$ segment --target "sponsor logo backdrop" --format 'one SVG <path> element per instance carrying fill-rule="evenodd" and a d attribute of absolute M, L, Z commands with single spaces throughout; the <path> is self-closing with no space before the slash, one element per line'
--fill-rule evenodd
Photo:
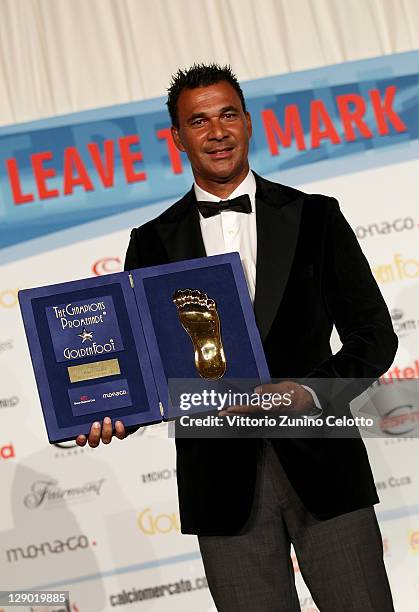
<path fill-rule="evenodd" d="M 155 216 L 190 188 L 192 177 L 186 161 L 173 147 L 163 98 L 6 127 L 0 130 L 0 419 L 0 470 L 3 487 L 0 536 L 0 573 L 3 585 L 14 589 L 42 587 L 70 590 L 73 610 L 110 610 L 123 604 L 137 610 L 213 610 L 195 537 L 180 535 L 175 478 L 175 453 L 165 425 L 144 428 L 126 440 L 98 450 L 80 449 L 72 442 L 53 446 L 48 444 L 17 301 L 17 289 L 121 271 L 131 228 Z M 360 242 L 388 304 L 401 343 L 394 363 L 381 385 L 402 375 L 418 378 L 419 296 L 419 218 L 417 206 L 419 87 L 418 80 L 419 52 L 411 52 L 252 81 L 243 85 L 255 126 L 251 154 L 252 168 L 273 180 L 337 197 Z M 396 436 L 392 428 L 384 438 L 366 440 L 382 501 L 377 510 L 383 534 L 385 557 L 395 598 L 396 610 L 415 611 L 419 586 L 419 474 L 416 460 L 419 440 Z M 316 609 L 294 561 L 302 608 L 307 612 Z M 383 418 L 412 401 L 394 400 L 379 409 Z M 334 348 L 340 347 L 335 335 Z"/>

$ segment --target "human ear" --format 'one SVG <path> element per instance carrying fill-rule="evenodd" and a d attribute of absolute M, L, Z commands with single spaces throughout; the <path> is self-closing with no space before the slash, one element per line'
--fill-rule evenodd
<path fill-rule="evenodd" d="M 173 140 L 177 149 L 181 151 L 181 152 L 185 152 L 186 150 L 181 141 L 181 139 L 179 133 L 178 128 L 172 125 L 171 128 L 171 132 Z"/>
<path fill-rule="evenodd" d="M 252 123 L 251 116 L 249 112 L 247 112 L 245 113 L 246 117 L 246 120 L 248 132 L 249 139 L 251 138 L 252 134 Z"/>

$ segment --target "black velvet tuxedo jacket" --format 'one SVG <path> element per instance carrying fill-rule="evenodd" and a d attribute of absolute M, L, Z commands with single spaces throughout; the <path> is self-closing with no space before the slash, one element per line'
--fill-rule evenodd
<path fill-rule="evenodd" d="M 313 377 L 326 378 L 377 378 L 391 366 L 397 347 L 397 340 L 387 308 L 353 232 L 343 216 L 335 198 L 308 193 L 266 180 L 256 175 L 257 266 L 254 310 L 271 375 L 275 378 Z M 178 490 L 182 532 L 210 535 L 234 534 L 244 526 L 252 506 L 256 477 L 258 439 L 178 439 L 176 440 Z M 365 447 L 361 438 L 341 439 L 275 439 L 273 444 L 288 477 L 304 504 L 317 518 L 324 519 L 377 503 L 378 499 Z M 155 219 L 132 231 L 125 264 L 126 270 L 206 256 L 194 193 L 192 188 L 185 196 Z M 343 345 L 340 351 L 333 356 L 329 342 L 334 323 Z"/>

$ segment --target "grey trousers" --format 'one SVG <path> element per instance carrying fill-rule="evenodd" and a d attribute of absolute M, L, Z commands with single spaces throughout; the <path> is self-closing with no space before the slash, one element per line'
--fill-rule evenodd
<path fill-rule="evenodd" d="M 384 565 L 382 539 L 373 507 L 365 508 L 323 521 L 316 520 L 303 505 L 290 483 L 270 442 L 265 440 L 259 459 L 257 488 L 252 513 L 246 525 L 239 534 L 231 536 L 199 536 L 198 539 L 210 591 L 219 612 L 295 612 L 300 610 L 290 552 L 291 542 L 294 547 L 301 573 L 320 612 L 394 612 L 392 597 Z"/>

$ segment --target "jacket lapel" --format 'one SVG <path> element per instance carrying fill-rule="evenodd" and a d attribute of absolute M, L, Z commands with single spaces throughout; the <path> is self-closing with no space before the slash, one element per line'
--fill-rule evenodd
<path fill-rule="evenodd" d="M 263 341 L 267 337 L 283 296 L 293 260 L 298 237 L 302 205 L 302 197 L 297 191 L 285 186 L 267 181 L 255 174 L 257 187 L 256 194 L 257 251 L 256 284 L 254 308 L 257 324 Z M 169 262 L 205 257 L 206 253 L 201 232 L 195 195 L 193 187 L 178 203 L 161 216 L 156 226 L 157 231 L 167 252 Z"/>
<path fill-rule="evenodd" d="M 169 215 L 163 215 L 156 225 L 157 230 L 168 255 L 168 261 L 171 262 L 197 258 L 206 256 L 205 248 L 202 237 L 199 220 L 199 213 L 196 204 L 196 200 L 193 188 L 170 210 Z"/>
<path fill-rule="evenodd" d="M 254 306 L 256 319 L 262 340 L 265 340 L 269 332 L 283 296 L 293 260 L 297 242 L 302 208 L 302 195 L 291 188 L 267 181 L 255 174 L 257 184 L 256 199 L 257 247 L 256 281 L 255 300 Z"/>

